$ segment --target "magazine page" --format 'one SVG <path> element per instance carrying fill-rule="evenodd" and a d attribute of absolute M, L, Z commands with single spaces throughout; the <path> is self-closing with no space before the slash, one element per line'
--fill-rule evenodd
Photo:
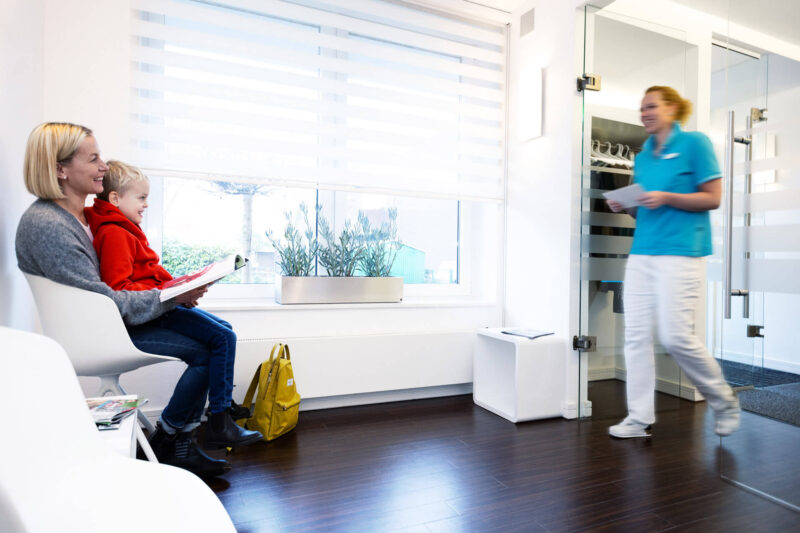
<path fill-rule="evenodd" d="M 212 283 L 228 275 L 238 269 L 246 266 L 248 260 L 238 255 L 231 255 L 219 261 L 212 263 L 193 273 L 177 278 L 166 283 L 161 291 L 160 300 L 162 302 L 166 301 L 195 288 Z"/>
<path fill-rule="evenodd" d="M 515 328 L 511 329 L 502 330 L 502 333 L 505 334 L 518 336 L 525 337 L 529 339 L 535 339 L 541 337 L 552 335 L 555 333 L 541 330 L 537 330 L 530 328 Z"/>
<path fill-rule="evenodd" d="M 134 413 L 136 409 L 142 402 L 140 402 L 137 395 L 124 395 L 122 396 L 111 396 L 87 398 L 87 405 L 94 421 L 99 426 L 109 426 L 117 424 L 124 418 L 129 415 Z"/>

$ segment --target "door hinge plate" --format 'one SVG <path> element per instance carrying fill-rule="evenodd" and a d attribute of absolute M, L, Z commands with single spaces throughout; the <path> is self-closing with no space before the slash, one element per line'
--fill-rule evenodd
<path fill-rule="evenodd" d="M 579 93 L 584 90 L 599 91 L 601 90 L 601 76 L 596 74 L 585 73 L 582 77 L 577 78 L 577 89 Z"/>
<path fill-rule="evenodd" d="M 596 336 L 573 336 L 573 350 L 584 352 L 592 352 L 596 351 Z"/>

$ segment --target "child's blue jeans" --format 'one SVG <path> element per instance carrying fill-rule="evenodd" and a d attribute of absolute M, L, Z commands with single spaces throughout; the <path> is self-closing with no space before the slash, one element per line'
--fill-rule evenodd
<path fill-rule="evenodd" d="M 189 367 L 177 384 L 173 396 L 162 414 L 163 420 L 178 430 L 188 424 L 195 426 L 204 407 L 199 405 L 197 400 L 205 401 L 205 387 L 208 388 L 209 409 L 213 413 L 224 411 L 230 404 L 232 396 L 236 343 L 236 335 L 229 323 L 214 315 L 198 308 L 189 309 L 179 306 L 144 325 L 129 329 L 133 343 L 141 350 L 156 354 L 176 356 L 185 361 Z"/>

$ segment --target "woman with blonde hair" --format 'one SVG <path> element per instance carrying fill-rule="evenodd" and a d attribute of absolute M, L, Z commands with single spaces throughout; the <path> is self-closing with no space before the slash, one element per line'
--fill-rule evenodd
<path fill-rule="evenodd" d="M 55 282 L 102 294 L 112 299 L 119 309 L 134 344 L 143 351 L 178 357 L 189 365 L 176 385 L 173 395 L 161 415 L 160 423 L 173 431 L 171 439 L 154 451 L 161 462 L 184 468 L 202 476 L 218 476 L 231 469 L 226 461 L 213 459 L 198 449 L 192 432 L 198 425 L 205 405 L 208 387 L 209 353 L 205 346 L 193 340 L 158 326 L 158 317 L 180 304 L 193 305 L 206 291 L 205 286 L 161 303 L 158 290 L 136 291 L 114 291 L 100 279 L 99 262 L 92 244 L 92 237 L 84 211 L 87 195 L 103 192 L 103 177 L 108 168 L 101 158 L 98 144 L 91 130 L 83 126 L 69 123 L 45 123 L 34 128 L 28 139 L 24 164 L 24 177 L 27 190 L 37 198 L 22 216 L 17 229 L 15 248 L 19 267 L 24 273 L 45 277 Z M 91 320 L 90 312 L 85 319 Z"/>
<path fill-rule="evenodd" d="M 669 86 L 653 86 L 646 91 L 641 104 L 641 120 L 649 137 L 635 160 L 634 179 L 646 192 L 638 199 L 639 206 L 625 210 L 637 220 L 633 243 L 627 263 L 624 284 L 626 382 L 628 417 L 608 430 L 616 438 L 649 437 L 649 426 L 654 423 L 655 362 L 653 344 L 653 330 L 656 323 L 661 343 L 707 400 L 716 415 L 715 432 L 723 437 L 739 429 L 739 405 L 719 366 L 694 332 L 694 310 L 701 291 L 705 265 L 703 257 L 712 254 L 709 211 L 719 207 L 721 196 L 721 174 L 709 139 L 700 132 L 684 132 L 681 128 L 691 113 L 691 103 Z M 618 202 L 607 201 L 614 213 L 624 210 Z"/>

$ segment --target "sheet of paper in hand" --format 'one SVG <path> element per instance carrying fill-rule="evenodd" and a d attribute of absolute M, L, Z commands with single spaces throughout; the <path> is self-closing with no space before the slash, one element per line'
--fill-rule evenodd
<path fill-rule="evenodd" d="M 646 192 L 639 184 L 632 184 L 632 185 L 613 190 L 613 191 L 604 192 L 603 195 L 606 199 L 621 203 L 623 208 L 635 207 L 639 205 L 638 198 Z"/>

